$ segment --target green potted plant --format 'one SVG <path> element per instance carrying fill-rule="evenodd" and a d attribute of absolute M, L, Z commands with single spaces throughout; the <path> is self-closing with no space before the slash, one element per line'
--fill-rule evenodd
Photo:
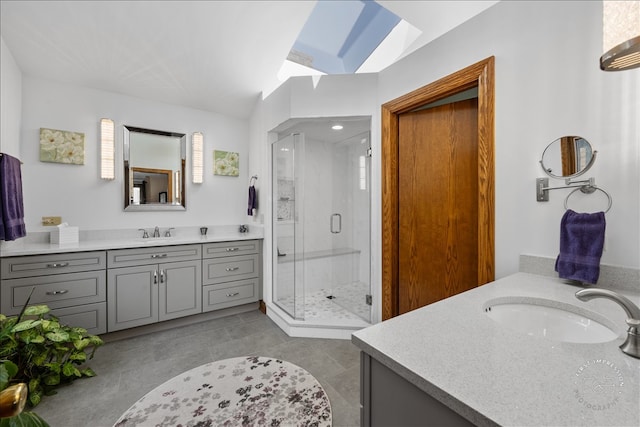
<path fill-rule="evenodd" d="M 49 427 L 49 424 L 34 412 L 28 411 L 23 411 L 27 398 L 27 385 L 24 383 L 20 383 L 9 386 L 10 380 L 18 371 L 18 367 L 13 362 L 6 360 L 0 360 L 0 427 Z"/>
<path fill-rule="evenodd" d="M 43 396 L 57 393 L 55 389 L 61 385 L 69 383 L 79 378 L 96 376 L 95 371 L 83 366 L 87 360 L 93 358 L 96 349 L 104 343 L 99 337 L 88 333 L 86 329 L 61 324 L 57 318 L 50 314 L 50 309 L 45 305 L 27 306 L 29 300 L 19 315 L 10 317 L 0 314 L 0 361 L 2 361 L 6 378 L 6 383 L 0 383 L 5 388 L 17 383 L 26 383 L 28 388 L 28 404 L 32 407 L 38 406 Z"/>

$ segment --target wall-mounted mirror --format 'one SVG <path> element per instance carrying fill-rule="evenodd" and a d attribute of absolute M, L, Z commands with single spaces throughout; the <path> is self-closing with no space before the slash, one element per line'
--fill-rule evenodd
<path fill-rule="evenodd" d="M 550 143 L 544 150 L 540 163 L 544 172 L 552 178 L 565 179 L 577 177 L 589 170 L 595 160 L 597 151 L 593 151 L 589 142 L 585 139 L 579 136 L 563 136 Z"/>
<path fill-rule="evenodd" d="M 180 210 L 186 210 L 184 175 L 186 168 L 186 134 L 169 132 L 133 127 L 124 125 L 124 143 L 124 211 L 135 211 Z"/>

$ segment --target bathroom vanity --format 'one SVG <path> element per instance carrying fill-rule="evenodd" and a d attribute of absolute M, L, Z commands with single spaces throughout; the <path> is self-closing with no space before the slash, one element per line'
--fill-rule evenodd
<path fill-rule="evenodd" d="M 91 334 L 103 334 L 257 302 L 261 297 L 262 233 L 217 232 L 213 229 L 209 236 L 201 236 L 196 233 L 166 238 L 123 238 L 83 240 L 76 244 L 58 245 L 45 242 L 28 242 L 2 249 L 0 261 L 0 309 L 4 315 L 18 315 L 30 292 L 34 289 L 30 304 L 47 304 L 55 315 L 65 323 L 86 328 Z"/>
<path fill-rule="evenodd" d="M 618 347 L 626 336 L 625 313 L 617 303 L 603 299 L 581 302 L 573 295 L 581 288 L 563 283 L 558 279 L 524 273 L 518 273 L 356 332 L 352 336 L 352 342 L 361 349 L 361 425 L 468 426 L 545 426 L 638 426 L 640 421 L 640 360 L 622 353 Z M 507 304 L 520 307 L 519 316 L 504 321 L 492 314 L 492 309 Z M 528 306 L 540 309 L 545 317 L 559 315 L 549 322 L 530 316 Z M 620 290 L 621 294 L 640 306 L 640 292 Z M 583 324 L 572 330 L 571 315 L 581 316 Z M 601 326 L 612 335 L 602 335 L 593 326 Z M 583 336 L 571 331 L 586 330 Z"/>

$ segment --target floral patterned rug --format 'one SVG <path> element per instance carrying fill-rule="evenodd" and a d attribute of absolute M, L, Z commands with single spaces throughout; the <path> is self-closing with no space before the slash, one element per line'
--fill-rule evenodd
<path fill-rule="evenodd" d="M 193 369 L 171 379 L 148 393 L 125 412 L 113 427 L 148 426 L 200 427 L 235 426 L 331 426 L 332 422 L 330 402 L 323 388 L 311 374 L 302 368 L 285 361 L 264 357 L 240 357 L 209 363 Z"/>

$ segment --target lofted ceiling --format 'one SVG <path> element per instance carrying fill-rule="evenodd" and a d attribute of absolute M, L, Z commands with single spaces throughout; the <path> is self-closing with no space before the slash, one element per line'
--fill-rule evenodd
<path fill-rule="evenodd" d="M 1 0 L 0 5 L 0 27 L 2 38 L 24 75 L 41 78 L 214 112 L 240 118 L 248 118 L 262 90 L 277 85 L 277 74 L 315 5 L 314 1 L 23 1 Z M 405 55 L 434 39 L 489 7 L 498 1 L 410 1 L 393 0 L 377 2 L 422 31 L 422 35 L 409 48 Z"/>

